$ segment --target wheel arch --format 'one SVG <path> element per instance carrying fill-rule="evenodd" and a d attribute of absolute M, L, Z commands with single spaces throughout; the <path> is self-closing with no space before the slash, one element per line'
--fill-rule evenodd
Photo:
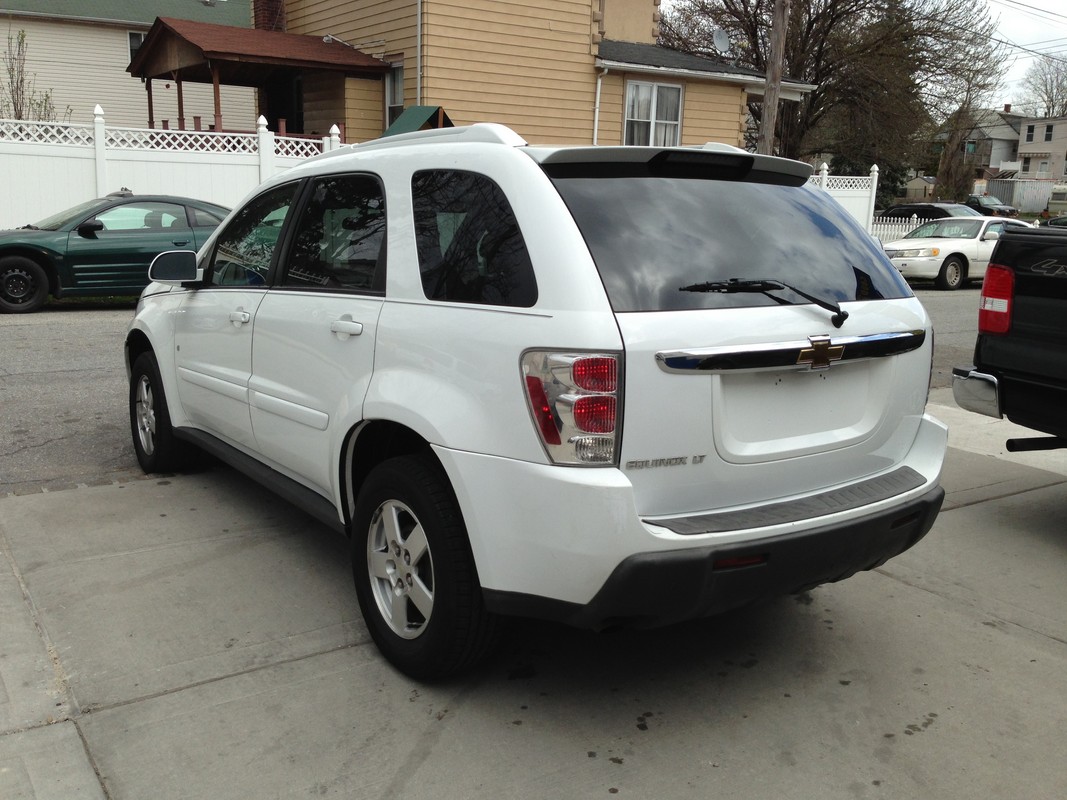
<path fill-rule="evenodd" d="M 43 269 L 48 279 L 48 294 L 55 296 L 60 289 L 58 271 L 54 258 L 47 253 L 38 249 L 15 245 L 0 250 L 0 260 L 12 256 L 27 258 L 35 263 Z"/>
<path fill-rule="evenodd" d="M 366 420 L 357 425 L 347 434 L 343 445 L 340 467 L 344 520 L 346 529 L 351 536 L 351 523 L 359 490 L 366 478 L 377 465 L 393 457 L 405 455 L 424 454 L 431 458 L 451 485 L 446 471 L 427 440 L 414 430 L 402 424 L 389 420 Z"/>
<path fill-rule="evenodd" d="M 147 335 L 139 329 L 134 328 L 127 335 L 124 345 L 124 353 L 127 378 L 131 376 L 132 366 L 140 355 L 146 352 L 154 352 L 154 349 Z"/>

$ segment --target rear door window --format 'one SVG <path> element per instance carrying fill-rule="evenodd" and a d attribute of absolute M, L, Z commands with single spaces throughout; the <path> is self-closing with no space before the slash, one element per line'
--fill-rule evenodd
<path fill-rule="evenodd" d="M 496 183 L 484 175 L 460 170 L 430 170 L 415 173 L 412 180 L 412 191 L 417 252 L 425 295 L 428 299 L 457 302 L 522 307 L 533 306 L 537 299 L 537 288 L 531 261 L 517 221 L 504 193 Z"/>
<path fill-rule="evenodd" d="M 552 178 L 584 236 L 616 312 L 661 311 L 756 306 L 809 302 L 792 290 L 759 291 L 693 290 L 701 284 L 721 285 L 733 281 L 774 281 L 833 302 L 910 297 L 911 291 L 885 256 L 879 244 L 839 205 L 817 187 L 772 185 L 752 182 L 664 176 L 613 177 L 604 170 L 581 176 L 572 166 L 567 177 Z"/>

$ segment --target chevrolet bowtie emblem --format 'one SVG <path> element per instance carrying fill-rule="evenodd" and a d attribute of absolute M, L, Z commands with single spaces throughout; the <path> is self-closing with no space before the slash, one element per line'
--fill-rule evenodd
<path fill-rule="evenodd" d="M 840 360 L 843 356 L 844 350 L 844 345 L 832 345 L 829 336 L 825 335 L 808 336 L 811 347 L 801 349 L 796 362 L 799 365 L 808 364 L 812 370 L 820 370 L 827 369 L 832 361 Z"/>

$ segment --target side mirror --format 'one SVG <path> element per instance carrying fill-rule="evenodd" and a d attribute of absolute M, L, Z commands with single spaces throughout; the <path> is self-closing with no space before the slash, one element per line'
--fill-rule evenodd
<path fill-rule="evenodd" d="M 996 240 L 1000 238 L 1000 231 L 989 231 L 984 235 L 983 239 L 987 241 L 992 241 Z"/>
<path fill-rule="evenodd" d="M 192 283 L 200 283 L 203 279 L 203 269 L 197 267 L 196 252 L 181 250 L 179 251 L 168 251 L 161 253 L 155 257 L 149 267 L 148 276 L 150 281 L 172 286 L 181 286 Z"/>
<path fill-rule="evenodd" d="M 83 223 L 77 227 L 77 233 L 84 238 L 95 238 L 95 234 L 100 231 L 104 230 L 104 223 L 95 219 Z"/>

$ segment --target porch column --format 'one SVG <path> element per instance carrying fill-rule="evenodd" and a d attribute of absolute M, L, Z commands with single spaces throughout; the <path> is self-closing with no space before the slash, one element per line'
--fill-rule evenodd
<path fill-rule="evenodd" d="M 214 128 L 217 133 L 222 130 L 222 122 L 221 99 L 219 70 L 216 64 L 211 64 L 213 90 L 214 108 Z"/>
<path fill-rule="evenodd" d="M 148 129 L 155 129 L 154 112 L 154 106 L 152 90 L 152 78 L 146 78 L 145 82 L 148 106 Z"/>
<path fill-rule="evenodd" d="M 176 83 L 178 107 L 178 129 L 185 131 L 184 101 L 182 81 L 177 73 L 172 73 L 173 79 Z"/>

